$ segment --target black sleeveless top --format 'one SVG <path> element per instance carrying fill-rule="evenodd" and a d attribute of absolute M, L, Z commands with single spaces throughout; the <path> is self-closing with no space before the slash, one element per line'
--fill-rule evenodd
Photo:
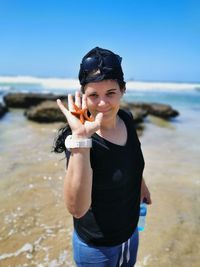
<path fill-rule="evenodd" d="M 134 126 L 134 121 L 131 113 L 123 110 L 119 110 L 118 114 L 124 122 L 126 126 L 128 135 L 126 144 L 123 146 L 112 143 L 96 134 L 92 135 L 92 142 L 93 142 L 90 154 L 91 165 L 93 172 L 92 197 L 92 203 L 90 208 L 84 216 L 78 219 L 74 217 L 74 227 L 80 237 L 88 244 L 99 246 L 114 246 L 125 242 L 132 234 L 137 226 L 139 216 L 140 198 L 141 183 L 144 166 L 144 161 L 138 138 Z M 69 158 L 70 153 L 66 152 L 67 158 Z"/>

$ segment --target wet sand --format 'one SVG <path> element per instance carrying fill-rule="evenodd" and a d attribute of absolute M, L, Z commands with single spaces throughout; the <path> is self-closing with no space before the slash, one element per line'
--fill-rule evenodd
<path fill-rule="evenodd" d="M 28 121 L 24 118 L 22 110 L 16 110 L 7 114 L 0 123 L 0 228 L 0 266 L 75 266 L 72 259 L 71 246 L 72 220 L 63 203 L 62 186 L 65 173 L 65 162 L 64 155 L 58 155 L 50 152 L 56 129 L 60 127 L 60 123 L 50 124 L 39 124 Z M 140 233 L 140 245 L 139 249 L 137 267 L 145 266 L 154 267 L 198 267 L 200 260 L 200 212 L 199 208 L 200 200 L 200 180 L 199 176 L 200 172 L 199 162 L 200 148 L 200 141 L 198 135 L 200 125 L 198 117 L 189 122 L 194 131 L 180 119 L 174 123 L 170 123 L 151 117 L 147 121 L 144 135 L 140 138 L 146 163 L 144 176 L 151 191 L 153 203 L 148 209 L 147 223 L 145 231 Z M 190 145 L 186 144 L 190 139 Z"/>
<path fill-rule="evenodd" d="M 146 166 L 144 175 L 149 186 L 151 192 L 153 203 L 148 209 L 147 223 L 145 231 L 140 233 L 140 247 L 138 257 L 137 267 L 143 266 L 156 267 L 198 267 L 200 260 L 200 211 L 199 207 L 200 201 L 200 165 L 199 167 L 200 154 L 199 137 L 192 133 L 189 124 L 186 130 L 180 121 L 176 124 L 164 123 L 158 119 L 153 118 L 155 125 L 148 125 L 148 129 L 142 139 L 143 150 L 146 161 Z M 193 126 L 199 129 L 200 123 Z M 193 139 L 190 139 L 190 135 L 193 135 Z M 188 140 L 188 146 L 186 140 Z"/>

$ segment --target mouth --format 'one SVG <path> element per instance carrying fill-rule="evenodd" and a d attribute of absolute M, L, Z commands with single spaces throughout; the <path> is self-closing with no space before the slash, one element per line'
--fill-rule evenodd
<path fill-rule="evenodd" d="M 98 113 L 104 113 L 102 114 L 110 112 L 110 110 L 98 110 Z"/>

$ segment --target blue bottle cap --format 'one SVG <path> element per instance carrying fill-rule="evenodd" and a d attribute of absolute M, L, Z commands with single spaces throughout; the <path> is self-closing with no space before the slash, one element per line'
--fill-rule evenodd
<path fill-rule="evenodd" d="M 142 203 L 141 205 L 140 203 L 140 216 L 145 216 L 147 212 L 147 207 L 146 203 Z"/>

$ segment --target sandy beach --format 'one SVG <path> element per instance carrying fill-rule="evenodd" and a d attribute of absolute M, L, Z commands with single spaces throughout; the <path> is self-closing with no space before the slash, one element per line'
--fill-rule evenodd
<path fill-rule="evenodd" d="M 28 121 L 23 115 L 23 110 L 11 110 L 0 122 L 0 168 L 1 172 L 0 187 L 0 266 L 74 266 L 71 249 L 72 220 L 63 203 L 62 186 L 65 173 L 65 160 L 64 155 L 57 155 L 51 152 L 51 148 L 56 131 L 61 125 L 60 123 L 48 124 L 40 124 Z M 199 165 L 200 145 L 199 133 L 200 127 L 200 119 L 192 114 L 185 113 L 174 122 L 167 122 L 154 117 L 149 117 L 145 125 L 144 135 L 140 137 L 146 164 L 144 176 L 151 192 L 153 203 L 148 209 L 147 223 L 145 231 L 140 233 L 140 245 L 139 249 L 137 267 L 147 266 L 152 267 L 198 267 L 200 260 L 200 212 L 199 208 L 200 200 L 200 182 L 199 177 L 200 169 Z M 184 120 L 188 120 L 187 125 Z"/>
<path fill-rule="evenodd" d="M 200 182 L 199 178 L 200 168 L 198 165 L 200 151 L 199 147 L 194 148 L 198 141 L 193 138 L 194 144 L 187 145 L 186 139 L 192 134 L 181 126 L 181 121 L 174 125 L 167 123 L 163 124 L 161 120 L 153 118 L 155 125 L 149 125 L 142 140 L 143 150 L 146 160 L 145 177 L 151 191 L 153 203 L 148 209 L 147 226 L 145 231 L 141 233 L 140 246 L 137 267 L 143 266 L 160 267 L 195 267 L 199 266 L 200 256 L 199 257 L 200 241 L 200 220 L 199 202 L 200 204 L 199 188 Z"/>

